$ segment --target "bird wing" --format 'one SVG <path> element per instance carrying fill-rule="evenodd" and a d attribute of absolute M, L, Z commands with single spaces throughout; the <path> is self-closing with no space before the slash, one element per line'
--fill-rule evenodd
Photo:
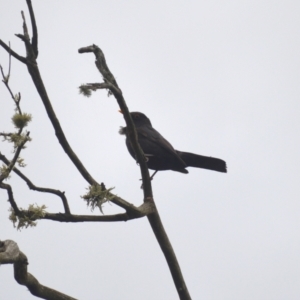
<path fill-rule="evenodd" d="M 138 138 L 139 138 L 139 142 L 146 156 L 153 156 L 158 157 L 163 159 L 166 158 L 170 159 L 175 160 L 180 167 L 185 168 L 186 164 L 185 163 L 176 152 L 172 145 L 158 132 L 152 127 L 144 128 L 137 128 Z"/>

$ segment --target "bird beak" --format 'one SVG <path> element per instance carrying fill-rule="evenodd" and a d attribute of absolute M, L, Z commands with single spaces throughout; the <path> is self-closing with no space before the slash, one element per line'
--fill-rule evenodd
<path fill-rule="evenodd" d="M 119 113 L 123 114 L 122 110 L 118 110 Z"/>

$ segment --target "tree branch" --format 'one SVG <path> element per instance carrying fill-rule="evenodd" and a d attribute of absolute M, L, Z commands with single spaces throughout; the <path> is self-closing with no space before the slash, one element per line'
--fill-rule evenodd
<path fill-rule="evenodd" d="M 34 60 L 36 59 L 36 55 L 32 46 L 30 42 L 30 37 L 29 35 L 27 26 L 25 16 L 23 11 L 21 11 L 21 15 L 23 20 L 23 33 L 25 34 L 14 34 L 18 37 L 25 43 L 26 51 L 27 62 L 30 63 Z"/>
<path fill-rule="evenodd" d="M 27 64 L 27 62 L 26 58 L 23 57 L 19 55 L 15 52 L 7 45 L 0 39 L 0 45 L 11 55 L 21 62 L 25 64 Z"/>
<path fill-rule="evenodd" d="M 155 213 L 147 216 L 157 240 L 163 252 L 169 267 L 175 285 L 180 299 L 183 300 L 191 300 L 191 298 L 183 276 L 178 262 L 175 253 L 162 224 L 159 214 Z"/>
<path fill-rule="evenodd" d="M 45 107 L 46 111 L 54 129 L 59 142 L 66 153 L 85 180 L 91 185 L 100 185 L 91 175 L 86 169 L 75 153 L 72 149 L 68 142 L 57 117 L 52 106 L 42 79 L 39 70 L 36 60 L 36 56 L 33 47 L 30 43 L 26 22 L 24 15 L 22 11 L 23 27 L 24 35 L 16 35 L 24 41 L 26 47 L 27 57 L 23 62 L 27 65 L 29 73 Z M 109 192 L 110 201 L 115 204 L 127 210 L 132 210 L 133 205 L 121 198 Z M 15 53 L 6 45 L 4 43 L 3 47 L 10 53 L 14 56 Z M 31 20 L 31 21 L 35 23 L 35 20 Z M 35 15 L 31 15 L 31 17 Z"/>
<path fill-rule="evenodd" d="M 23 148 L 25 144 L 28 141 L 29 131 L 24 138 L 24 139 L 17 148 L 14 156 L 4 173 L 1 175 L 0 176 L 0 182 L 1 184 L 3 180 L 8 177 L 11 171 L 14 167 L 16 163 L 21 151 Z"/>
<path fill-rule="evenodd" d="M 141 169 L 143 184 L 145 206 L 147 203 L 151 208 L 148 218 L 154 232 L 167 261 L 180 299 L 191 299 L 182 276 L 175 254 L 165 232 L 154 203 L 150 178 L 144 154 L 138 143 L 137 134 L 127 106 L 124 99 L 121 91 L 113 75 L 108 68 L 103 53 L 99 47 L 94 45 L 79 49 L 79 53 L 92 52 L 96 55 L 96 65 L 103 77 L 105 85 L 115 97 L 124 116 L 129 134 L 129 138 L 134 150 Z M 71 148 L 66 138 L 53 109 L 40 74 L 36 60 L 37 52 L 37 48 L 30 42 L 24 14 L 22 13 L 24 35 L 16 35 L 25 42 L 27 55 L 26 58 L 21 57 L 14 52 L 0 40 L 0 44 L 7 52 L 27 65 L 30 74 L 47 112 L 49 118 L 54 128 L 57 137 L 64 150 L 82 175 L 91 185 L 99 185 L 88 172 Z M 37 295 L 41 292 L 40 288 L 47 289 L 46 287 L 40 286 L 36 279 L 27 272 L 27 261 L 26 256 L 22 254 L 20 260 L 15 263 L 15 275 L 19 283 L 27 285 L 31 292 Z M 114 195 L 110 199 L 110 201 L 117 204 L 131 212 L 137 209 L 124 200 Z M 56 294 L 55 298 L 45 298 L 48 299 L 69 299 L 67 298 L 60 298 Z M 31 3 L 29 0 L 28 5 L 30 10 Z M 11 197 L 14 201 L 10 186 Z M 47 214 L 49 218 L 55 216 Z M 35 16 L 31 14 L 31 20 Z M 50 291 L 57 292 L 50 289 Z"/>
<path fill-rule="evenodd" d="M 20 114 L 22 114 L 22 111 L 20 107 L 21 94 L 19 93 L 15 96 L 12 91 L 8 83 L 9 81 L 10 76 L 10 72 L 11 60 L 9 60 L 9 72 L 7 76 L 5 76 L 2 66 L 0 65 L 1 74 L 3 79 L 2 81 L 5 85 L 9 92 L 14 102 L 19 113 Z M 11 57 L 11 55 L 8 56 Z"/>
<path fill-rule="evenodd" d="M 22 14 L 24 22 L 23 29 L 24 27 L 24 36 L 20 36 L 24 41 L 26 46 L 27 54 L 27 65 L 29 73 L 45 107 L 46 111 L 54 129 L 59 142 L 64 150 L 85 180 L 91 185 L 100 185 L 91 175 L 86 169 L 75 153 L 72 149 L 68 142 L 58 119 L 55 113 L 45 87 L 43 81 L 41 77 L 34 53 L 32 47 L 28 41 L 27 34 L 28 36 L 27 28 L 24 16 Z M 128 208 L 130 204 L 124 200 L 118 197 L 113 197 L 115 198 L 110 201 L 122 207 L 122 205 Z M 110 194 L 111 198 L 115 195 Z"/>
<path fill-rule="evenodd" d="M 21 216 L 22 216 L 22 213 L 18 207 L 14 199 L 13 192 L 11 186 L 9 184 L 1 183 L 0 184 L 0 188 L 2 189 L 6 189 L 7 191 L 8 196 L 8 200 L 16 215 Z"/>
<path fill-rule="evenodd" d="M 40 192 L 49 193 L 54 194 L 61 198 L 64 208 L 66 214 L 70 214 L 70 210 L 67 199 L 64 192 L 62 192 L 58 190 L 47 188 L 38 187 L 31 182 L 29 178 L 24 175 L 20 170 L 15 167 L 14 167 L 13 171 L 21 178 L 26 182 L 29 188 L 29 189 Z M 7 166 L 10 163 L 8 159 L 0 152 L 0 160 L 4 162 Z"/>
<path fill-rule="evenodd" d="M 136 207 L 133 205 L 127 208 L 126 213 L 111 215 L 96 216 L 84 215 L 73 215 L 69 213 L 45 213 L 37 217 L 33 216 L 32 211 L 27 210 L 19 209 L 16 203 L 14 198 L 12 189 L 10 185 L 2 183 L 0 183 L 0 188 L 7 190 L 8 196 L 8 200 L 10 204 L 14 210 L 16 216 L 20 218 L 26 218 L 26 223 L 34 224 L 33 221 L 46 219 L 55 221 L 72 223 L 83 222 L 112 222 L 127 221 L 143 217 L 152 213 L 155 212 L 155 207 L 152 202 L 143 203 L 140 207 Z M 20 228 L 24 226 L 23 224 Z"/>
<path fill-rule="evenodd" d="M 49 300 L 77 300 L 70 296 L 61 293 L 46 286 L 40 284 L 38 280 L 31 274 L 27 270 L 28 260 L 25 254 L 20 251 L 18 245 L 14 241 L 10 240 L 0 241 L 0 264 L 14 264 L 14 276 L 16 281 L 21 285 L 26 286 L 31 293 L 34 296 Z"/>
<path fill-rule="evenodd" d="M 27 64 L 28 69 L 29 73 L 45 107 L 46 111 L 54 129 L 59 142 L 65 152 L 69 157 L 80 173 L 87 182 L 92 185 L 94 184 L 98 184 L 96 180 L 91 176 L 70 146 L 68 142 L 58 119 L 55 113 L 49 98 L 38 68 L 36 61 L 32 57 L 28 57 L 31 63 Z"/>
<path fill-rule="evenodd" d="M 153 206 L 150 202 L 148 206 L 143 206 L 137 207 L 121 198 L 121 197 L 116 196 L 109 193 L 109 197 L 111 197 L 109 201 L 117 205 L 126 210 L 126 214 L 124 214 L 124 219 L 121 220 L 124 221 L 136 218 L 137 215 L 141 215 L 140 217 L 147 215 L 151 212 L 153 212 L 153 209 L 144 210 L 148 207 Z M 47 188 L 38 187 L 32 183 L 30 179 L 23 174 L 18 168 L 14 167 L 13 170 L 17 175 L 25 181 L 30 189 L 40 192 L 50 193 L 59 196 L 62 200 L 65 211 L 65 216 L 70 215 L 72 219 L 67 199 L 64 192 L 58 190 Z M 4 155 L 0 153 L 0 160 L 4 162 L 7 166 L 10 162 Z M 60 213 L 55 215 L 61 215 Z"/>
<path fill-rule="evenodd" d="M 91 176 L 70 146 L 66 138 L 59 121 L 54 111 L 49 98 L 46 91 L 44 84 L 40 75 L 38 67 L 36 63 L 32 63 L 27 65 L 30 74 L 37 90 L 41 98 L 49 118 L 55 131 L 56 137 L 57 135 L 58 140 L 65 152 L 69 157 L 80 173 L 86 180 L 90 185 L 99 185 L 99 183 Z M 124 206 L 127 208 L 131 205 L 124 200 L 110 193 L 111 198 L 111 202 L 118 205 L 122 207 Z"/>
<path fill-rule="evenodd" d="M 155 208 L 153 207 L 152 203 L 148 202 L 143 204 L 139 207 L 137 209 L 136 207 L 134 211 L 129 211 L 126 213 L 119 214 L 113 215 L 94 216 L 84 215 L 74 215 L 60 214 L 56 214 L 46 213 L 45 216 L 40 218 L 40 219 L 44 219 L 62 222 L 70 222 L 74 223 L 81 222 L 110 222 L 127 221 L 135 219 L 144 217 L 145 216 L 153 213 Z"/>
<path fill-rule="evenodd" d="M 144 201 L 153 203 L 153 205 L 155 212 L 147 216 L 153 231 L 167 261 L 175 285 L 179 296 L 181 300 L 189 300 L 191 299 L 178 262 L 174 251 L 165 231 L 153 199 L 151 183 L 149 173 L 144 154 L 138 142 L 137 133 L 121 91 L 113 75 L 107 66 L 103 52 L 98 46 L 94 45 L 86 47 L 78 49 L 79 53 L 86 53 L 93 52 L 96 57 L 96 65 L 103 77 L 105 83 L 93 84 L 89 84 L 92 89 L 104 88 L 108 88 L 115 97 L 124 116 L 129 133 L 129 137 L 139 163 L 142 175 L 144 195 Z"/>
<path fill-rule="evenodd" d="M 29 10 L 31 22 L 32 28 L 32 47 L 35 54 L 36 58 L 38 57 L 38 33 L 36 24 L 35 17 L 32 5 L 31 0 L 26 0 L 27 5 Z"/>
<path fill-rule="evenodd" d="M 147 165 L 145 156 L 138 142 L 137 133 L 133 122 L 121 90 L 120 89 L 113 75 L 110 71 L 106 63 L 105 57 L 103 52 L 99 47 L 95 45 L 90 45 L 92 46 L 83 47 L 78 50 L 79 53 L 94 53 L 96 59 L 95 63 L 105 82 L 98 84 L 98 88 L 108 88 L 115 97 L 124 116 L 127 127 L 128 128 L 129 138 L 135 152 L 137 160 L 140 166 L 142 178 L 144 195 L 144 201 L 153 201 L 153 196 L 150 177 Z"/>

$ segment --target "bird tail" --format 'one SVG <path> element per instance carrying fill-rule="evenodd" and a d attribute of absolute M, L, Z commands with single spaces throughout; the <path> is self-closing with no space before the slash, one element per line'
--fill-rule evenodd
<path fill-rule="evenodd" d="M 191 153 L 178 151 L 176 150 L 177 153 L 186 164 L 187 166 L 201 168 L 227 173 L 227 169 L 226 162 L 222 160 L 217 158 L 204 156 Z"/>

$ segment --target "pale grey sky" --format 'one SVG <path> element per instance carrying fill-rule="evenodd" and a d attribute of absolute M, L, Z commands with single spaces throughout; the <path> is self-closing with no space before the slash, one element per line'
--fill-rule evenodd
<path fill-rule="evenodd" d="M 77 49 L 95 43 L 104 51 L 109 66 L 122 90 L 130 110 L 143 112 L 150 118 L 154 127 L 177 149 L 225 159 L 228 165 L 228 174 L 190 168 L 187 175 L 169 171 L 158 173 L 153 183 L 154 196 L 163 222 L 175 251 L 192 298 L 211 300 L 298 300 L 300 296 L 300 190 L 299 185 L 300 113 L 300 38 L 299 3 L 294 1 L 90 1 L 33 1 L 39 32 L 39 67 L 52 103 L 71 146 L 93 176 L 108 187 L 115 187 L 115 193 L 137 206 L 142 203 L 139 168 L 127 152 L 123 136 L 118 135 L 118 129 L 124 122 L 114 98 L 108 98 L 104 90 L 87 99 L 78 94 L 78 86 L 85 82 L 101 82 L 92 54 L 79 55 Z M 177 295 L 167 265 L 146 218 L 125 223 L 71 224 L 40 221 L 35 229 L 16 231 L 8 219 L 7 194 L 0 190 L 0 240 L 13 239 L 29 259 L 29 271 L 43 284 L 79 299 L 173 300 Z M 65 191 L 73 213 L 87 214 L 91 213 L 80 197 L 87 186 L 58 143 L 44 109 L 25 66 L 13 59 L 11 85 L 14 93 L 22 92 L 22 110 L 34 116 L 29 128 L 33 140 L 22 154 L 27 164 L 24 173 L 37 185 Z M 21 55 L 25 53 L 23 43 L 13 34 L 23 32 L 20 11 L 24 9 L 29 25 L 29 17 L 25 1 L 2 1 L 0 16 L 0 38 L 6 42 L 11 41 L 12 48 Z M 63 211 L 59 198 L 30 191 L 14 174 L 10 180 L 18 206 L 26 208 L 30 203 L 45 204 L 50 212 Z M 11 264 L 0 267 L 0 299 L 35 299 L 26 289 L 15 282 Z M 0 132 L 12 130 L 13 103 L 2 83 L 1 88 Z M 0 48 L 0 63 L 7 69 L 8 55 Z M 11 157 L 10 147 L 1 142 L 0 151 Z M 107 204 L 103 210 L 107 214 L 120 210 Z"/>

